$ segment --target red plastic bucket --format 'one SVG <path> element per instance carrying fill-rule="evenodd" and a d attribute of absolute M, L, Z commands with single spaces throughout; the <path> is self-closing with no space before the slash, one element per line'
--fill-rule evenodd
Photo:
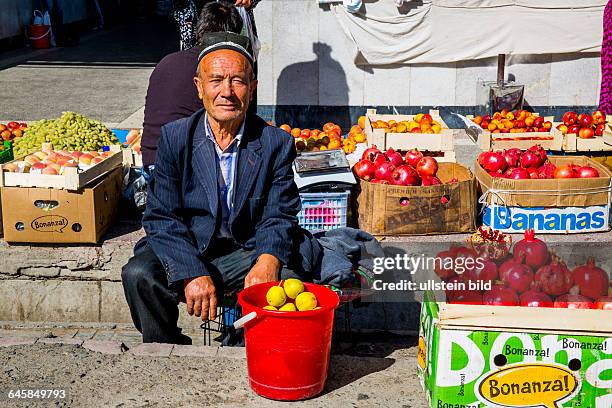
<path fill-rule="evenodd" d="M 262 283 L 248 288 L 239 293 L 238 298 L 244 316 L 254 311 L 258 316 L 244 325 L 248 372 L 250 386 L 258 394 L 269 399 L 293 401 L 314 397 L 323 390 L 328 372 L 335 307 L 339 304 L 339 297 L 328 288 L 318 285 L 305 283 L 306 290 L 316 295 L 320 309 L 306 311 L 284 312 L 265 310 L 261 308 L 266 305 L 266 294 L 269 288 L 278 283 Z"/>
<path fill-rule="evenodd" d="M 45 49 L 50 47 L 51 26 L 43 25 L 29 25 L 29 37 L 31 44 L 32 48 L 37 49 Z"/>

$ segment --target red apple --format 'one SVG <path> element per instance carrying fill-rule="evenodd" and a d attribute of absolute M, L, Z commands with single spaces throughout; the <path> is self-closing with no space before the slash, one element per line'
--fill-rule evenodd
<path fill-rule="evenodd" d="M 595 136 L 602 136 L 605 130 L 605 124 L 597 124 L 595 131 Z"/>
<path fill-rule="evenodd" d="M 10 123 L 9 121 L 7 125 L 8 127 L 8 128 L 12 130 L 13 129 L 18 127 L 19 125 L 19 123 L 12 121 Z"/>
<path fill-rule="evenodd" d="M 581 114 L 579 118 L 579 120 L 578 124 L 583 128 L 588 128 L 592 127 L 593 123 L 593 119 L 592 116 L 585 114 Z"/>
<path fill-rule="evenodd" d="M 578 134 L 579 130 L 580 130 L 580 126 L 576 124 L 575 124 L 568 126 L 568 134 Z"/>
<path fill-rule="evenodd" d="M 604 124 L 606 121 L 606 115 L 602 112 L 599 109 L 592 114 L 593 122 L 596 124 Z"/>
<path fill-rule="evenodd" d="M 538 128 L 542 127 L 542 126 L 544 122 L 544 118 L 540 116 L 538 116 L 534 119 L 533 126 L 533 127 Z"/>
<path fill-rule="evenodd" d="M 563 123 L 561 124 L 559 124 L 556 128 L 564 135 L 568 133 L 568 126 Z"/>
<path fill-rule="evenodd" d="M 564 124 L 568 126 L 576 124 L 578 120 L 578 116 L 575 112 L 571 111 L 564 113 L 562 120 Z"/>
<path fill-rule="evenodd" d="M 589 139 L 594 137 L 594 132 L 592 128 L 588 127 L 584 127 L 579 130 L 578 137 L 585 139 Z"/>

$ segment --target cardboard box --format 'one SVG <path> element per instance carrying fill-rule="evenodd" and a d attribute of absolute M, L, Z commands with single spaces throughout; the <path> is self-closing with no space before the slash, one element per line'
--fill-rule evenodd
<path fill-rule="evenodd" d="M 376 184 L 360 180 L 359 184 L 360 190 L 357 194 L 356 207 L 359 228 L 377 236 L 390 235 L 417 235 L 471 232 L 476 228 L 476 196 L 474 175 L 467 168 L 455 163 L 439 163 L 438 178 L 445 184 L 425 187 L 421 186 L 410 187 Z M 446 183 L 455 176 L 459 181 L 455 183 Z"/>
<path fill-rule="evenodd" d="M 122 168 L 117 168 L 90 186 L 77 191 L 70 191 L 62 189 L 37 188 L 31 187 L 1 187 L 2 217 L 5 241 L 15 243 L 96 243 L 108 229 L 115 218 L 122 190 Z"/>
<path fill-rule="evenodd" d="M 127 156 L 131 155 L 121 149 L 121 145 L 112 145 L 111 150 L 114 154 L 110 156 L 103 161 L 83 171 L 77 168 L 65 168 L 62 175 L 52 175 L 25 173 L 15 173 L 4 171 L 0 172 L 0 187 L 4 186 L 11 187 L 39 187 L 74 190 L 78 190 L 88 185 L 93 181 L 115 169 L 122 166 Z M 17 161 L 22 160 L 22 158 L 14 160 Z"/>
<path fill-rule="evenodd" d="M 435 301 L 433 294 L 427 292 L 421 309 L 418 360 L 418 373 L 430 406 L 443 408 L 496 406 L 509 407 L 548 407 L 599 408 L 610 407 L 612 403 L 612 383 L 604 372 L 612 367 L 612 312 L 605 310 L 586 310 L 447 304 Z"/>
<path fill-rule="evenodd" d="M 440 116 L 438 111 L 432 110 L 429 113 L 435 121 L 439 122 L 442 127 L 441 133 L 437 134 L 409 133 L 385 133 L 383 129 L 373 129 L 371 123 L 374 121 L 381 120 L 387 122 L 394 119 L 396 122 L 407 121 L 411 121 L 415 115 L 406 115 L 376 114 L 376 109 L 368 109 L 366 115 L 365 131 L 369 145 L 375 145 L 382 150 L 386 150 L 389 148 L 406 151 L 415 148 L 424 151 L 454 151 L 454 146 L 453 131 L 449 129 L 446 124 Z"/>
<path fill-rule="evenodd" d="M 475 175 L 484 196 L 479 200 L 483 204 L 494 204 L 507 206 L 532 207 L 575 207 L 604 206 L 610 204 L 611 180 L 612 173 L 603 165 L 585 156 L 558 157 L 552 156 L 548 159 L 557 166 L 573 163 L 580 166 L 588 165 L 597 169 L 600 174 L 599 178 L 594 178 L 519 180 L 513 180 L 501 178 L 495 178 L 488 174 L 476 160 L 475 167 Z"/>

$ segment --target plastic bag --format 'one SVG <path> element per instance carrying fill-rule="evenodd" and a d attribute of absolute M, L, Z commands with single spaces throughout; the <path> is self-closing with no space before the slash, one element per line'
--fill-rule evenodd
<path fill-rule="evenodd" d="M 362 0 L 343 0 L 343 4 L 346 8 L 348 12 L 352 13 L 356 13 L 361 9 L 362 5 Z"/>
<path fill-rule="evenodd" d="M 34 13 L 34 16 L 32 24 L 35 25 L 44 25 L 43 15 L 41 11 L 39 10 L 34 10 L 33 15 Z"/>
<path fill-rule="evenodd" d="M 253 50 L 253 54 L 254 60 L 257 60 L 259 52 L 261 48 L 261 44 L 258 38 L 255 34 L 253 27 L 252 22 L 248 13 L 244 7 L 237 7 L 243 21 L 244 26 L 243 30 L 246 36 L 250 39 Z"/>
<path fill-rule="evenodd" d="M 411 0 L 394 0 L 397 7 L 401 7 L 404 4 L 409 2 Z"/>
<path fill-rule="evenodd" d="M 49 26 L 50 28 L 50 45 L 55 48 L 56 44 L 56 43 L 51 21 L 50 13 L 46 10 L 43 16 L 43 25 Z"/>

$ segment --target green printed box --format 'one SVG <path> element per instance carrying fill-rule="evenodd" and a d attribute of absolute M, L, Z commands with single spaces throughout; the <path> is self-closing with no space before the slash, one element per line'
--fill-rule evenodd
<path fill-rule="evenodd" d="M 612 408 L 612 312 L 608 310 L 586 310 L 468 305 L 458 305 L 436 302 L 432 293 L 426 293 L 421 311 L 418 362 L 418 372 L 430 406 L 436 408 L 476 408 L 485 407 Z"/>

